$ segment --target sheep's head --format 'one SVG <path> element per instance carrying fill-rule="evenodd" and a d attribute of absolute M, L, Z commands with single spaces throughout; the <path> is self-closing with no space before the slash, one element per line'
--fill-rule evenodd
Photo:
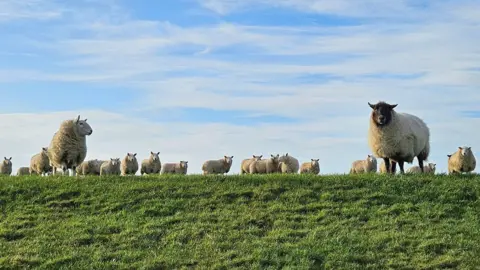
<path fill-rule="evenodd" d="M 183 168 L 187 169 L 188 167 L 188 161 L 180 161 L 180 167 Z"/>
<path fill-rule="evenodd" d="M 314 166 L 318 166 L 319 164 L 319 159 L 311 159 L 311 165 Z"/>
<path fill-rule="evenodd" d="M 372 163 L 377 161 L 375 157 L 372 155 L 367 155 L 367 161 L 372 162 Z"/>
<path fill-rule="evenodd" d="M 385 102 L 381 101 L 375 104 L 368 103 L 368 104 L 372 109 L 371 117 L 378 127 L 379 126 L 383 126 L 387 125 L 391 122 L 392 118 L 392 114 L 393 110 L 398 104 L 389 104 Z"/>
<path fill-rule="evenodd" d="M 232 164 L 233 160 L 233 157 L 235 156 L 224 156 L 224 162 L 227 164 Z"/>
<path fill-rule="evenodd" d="M 159 156 L 160 152 L 154 153 L 152 150 L 150 154 L 152 159 L 152 160 L 157 161 L 159 160 Z"/>
<path fill-rule="evenodd" d="M 78 134 L 82 136 L 89 136 L 93 133 L 93 129 L 91 127 L 87 122 L 87 119 L 81 120 L 80 119 L 80 115 L 78 115 L 78 116 L 74 121 Z"/>
<path fill-rule="evenodd" d="M 3 163 L 6 165 L 11 165 L 12 163 L 11 164 L 12 157 L 6 158 L 8 157 L 4 157 L 4 159 Z"/>
<path fill-rule="evenodd" d="M 278 163 L 279 161 L 280 156 L 279 154 L 275 155 L 271 154 L 271 158 L 269 159 L 271 159 L 273 163 Z"/>
<path fill-rule="evenodd" d="M 42 154 L 43 154 L 47 155 L 48 153 L 48 147 L 42 147 L 42 152 L 41 150 Z"/>
<path fill-rule="evenodd" d="M 136 157 L 137 153 L 127 153 L 127 161 L 135 161 L 136 159 Z"/>
<path fill-rule="evenodd" d="M 120 164 L 120 158 L 110 158 L 110 163 L 114 166 L 115 166 Z"/>
<path fill-rule="evenodd" d="M 458 149 L 459 149 L 462 156 L 473 155 L 471 148 L 472 147 L 463 146 L 465 147 L 458 147 Z"/>
<path fill-rule="evenodd" d="M 279 157 L 279 162 L 283 162 L 286 161 L 286 160 L 289 155 L 287 152 L 285 155 Z"/>
<path fill-rule="evenodd" d="M 436 164 L 434 163 L 430 163 L 428 164 L 429 168 L 433 171 L 431 172 L 435 172 L 436 168 Z"/>
<path fill-rule="evenodd" d="M 255 156 L 257 155 L 252 155 L 252 159 L 256 161 L 258 161 L 262 159 L 263 155 Z"/>

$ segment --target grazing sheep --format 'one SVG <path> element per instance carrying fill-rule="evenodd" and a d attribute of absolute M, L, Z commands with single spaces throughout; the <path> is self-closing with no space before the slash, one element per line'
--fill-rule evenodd
<path fill-rule="evenodd" d="M 311 159 L 311 161 L 302 163 L 301 167 L 300 168 L 300 174 L 312 174 L 316 175 L 320 173 L 319 159 Z"/>
<path fill-rule="evenodd" d="M 428 163 L 427 166 L 424 166 L 424 173 L 435 174 L 436 168 L 436 164 L 434 163 Z M 419 166 L 411 166 L 407 171 L 407 173 L 417 174 L 418 173 L 422 173 L 422 172 Z"/>
<path fill-rule="evenodd" d="M 377 159 L 372 155 L 367 155 L 367 158 L 364 160 L 357 160 L 353 162 L 350 170 L 350 174 L 363 173 L 377 172 Z"/>
<path fill-rule="evenodd" d="M 120 158 L 110 158 L 110 160 L 108 161 L 103 162 L 100 167 L 100 176 L 111 175 L 121 175 L 121 171 L 120 167 L 121 165 Z"/>
<path fill-rule="evenodd" d="M 295 158 L 287 153 L 286 154 L 280 157 L 279 158 L 279 171 L 283 173 L 297 173 L 299 170 L 299 163 L 298 159 Z"/>
<path fill-rule="evenodd" d="M 188 161 L 181 161 L 178 163 L 165 163 L 162 168 L 162 174 L 181 174 L 186 175 L 187 173 L 188 165 Z"/>
<path fill-rule="evenodd" d="M 0 163 L 0 174 L 5 175 L 11 175 L 12 173 L 12 161 L 11 163 L 12 157 L 9 158 L 5 157 L 4 158 L 3 162 Z"/>
<path fill-rule="evenodd" d="M 423 162 L 428 159 L 430 151 L 430 132 L 428 127 L 423 120 L 414 115 L 405 113 L 397 113 L 394 109 L 398 104 L 392 105 L 382 101 L 375 104 L 368 103 L 372 110 L 369 123 L 368 140 L 369 146 L 375 157 L 383 159 L 389 172 L 395 174 L 396 163 L 398 163 L 402 174 L 404 174 L 404 162 L 412 163 L 416 156 L 419 166 L 423 172 Z"/>
<path fill-rule="evenodd" d="M 258 156 L 252 155 L 252 158 L 242 160 L 241 165 L 240 172 L 241 173 L 239 174 L 250 173 L 250 164 L 258 158 L 260 161 L 263 156 L 263 155 Z"/>
<path fill-rule="evenodd" d="M 202 170 L 204 175 L 211 174 L 222 174 L 227 173 L 229 172 L 233 162 L 233 157 L 235 156 L 224 156 L 223 158 L 216 160 L 208 160 L 204 162 L 202 166 Z"/>
<path fill-rule="evenodd" d="M 162 165 L 159 156 L 160 152 L 155 153 L 151 151 L 149 159 L 144 159 L 141 164 L 141 175 L 146 174 L 156 174 L 160 173 Z"/>
<path fill-rule="evenodd" d="M 476 159 L 470 147 L 465 146 L 463 147 L 458 147 L 457 151 L 449 156 L 448 161 L 448 170 L 449 174 L 464 173 L 468 173 L 474 171 L 476 167 Z"/>
<path fill-rule="evenodd" d="M 90 160 L 82 162 L 77 168 L 76 170 L 77 174 L 82 175 L 100 175 L 100 168 L 103 163 L 107 161 L 103 160 L 93 159 L 95 160 Z"/>
<path fill-rule="evenodd" d="M 139 165 L 136 157 L 137 153 L 131 154 L 133 153 L 127 153 L 127 154 L 124 158 L 121 163 L 121 174 L 124 175 L 135 175 L 139 168 Z"/>
<path fill-rule="evenodd" d="M 263 160 L 257 158 L 250 163 L 249 169 L 249 173 L 252 174 L 266 174 L 279 172 L 279 159 L 280 155 L 278 153 L 275 157 L 275 155 L 271 154 L 271 158 Z"/>
<path fill-rule="evenodd" d="M 50 165 L 50 161 L 48 155 L 48 148 L 46 147 L 42 147 L 41 151 L 31 157 L 29 171 L 30 174 L 41 175 L 47 175 L 48 172 L 52 171 L 52 166 Z"/>
<path fill-rule="evenodd" d="M 19 168 L 18 168 L 17 172 L 17 176 L 30 175 L 30 168 L 28 167 L 21 167 Z"/>
<path fill-rule="evenodd" d="M 62 122 L 58 131 L 54 135 L 48 148 L 48 156 L 53 169 L 53 176 L 57 172 L 56 168 L 61 168 L 64 173 L 65 174 L 69 168 L 72 170 L 72 176 L 76 176 L 76 169 L 84 160 L 87 154 L 86 136 L 90 136 L 93 132 L 92 127 L 87 123 L 87 119 L 83 120 L 80 120 L 80 114 L 75 120 L 66 120 Z"/>

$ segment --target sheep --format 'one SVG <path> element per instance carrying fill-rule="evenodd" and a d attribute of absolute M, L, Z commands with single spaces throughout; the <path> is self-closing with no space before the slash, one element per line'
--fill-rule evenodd
<path fill-rule="evenodd" d="M 110 160 L 108 161 L 103 162 L 100 167 L 100 176 L 111 175 L 119 175 L 121 174 L 120 163 L 121 165 L 120 158 L 110 158 Z"/>
<path fill-rule="evenodd" d="M 17 172 L 17 176 L 28 175 L 30 175 L 30 168 L 28 167 L 22 167 L 18 168 Z"/>
<path fill-rule="evenodd" d="M 367 155 L 366 159 L 364 160 L 357 160 L 353 162 L 352 163 L 351 168 L 349 173 L 352 174 L 360 173 L 364 173 L 377 172 L 377 159 L 372 155 Z"/>
<path fill-rule="evenodd" d="M 241 165 L 240 172 L 241 173 L 239 174 L 250 173 L 250 164 L 255 160 L 258 158 L 260 161 L 263 156 L 263 155 L 258 156 L 254 155 L 252 155 L 252 158 L 242 160 Z"/>
<path fill-rule="evenodd" d="M 11 163 L 12 157 L 6 158 L 8 157 L 4 157 L 3 163 L 2 161 L 0 164 L 0 174 L 5 175 L 11 175 L 12 173 L 12 161 Z"/>
<path fill-rule="evenodd" d="M 464 172 L 469 173 L 475 170 L 476 166 L 476 159 L 470 147 L 466 146 L 458 147 L 457 151 L 449 156 L 448 161 L 448 170 L 449 174 L 463 173 Z"/>
<path fill-rule="evenodd" d="M 90 160 L 82 162 L 76 169 L 76 173 L 80 175 L 100 175 L 100 168 L 103 163 L 107 161 L 103 160 L 93 159 L 95 160 Z"/>
<path fill-rule="evenodd" d="M 435 174 L 436 168 L 436 164 L 434 163 L 428 163 L 427 166 L 424 166 L 424 173 L 426 173 Z M 419 166 L 411 166 L 407 171 L 407 173 L 422 173 L 422 172 Z"/>
<path fill-rule="evenodd" d="M 160 152 L 155 153 L 151 150 L 149 159 L 144 159 L 141 164 L 141 175 L 146 174 L 156 174 L 160 173 L 162 165 L 159 156 Z"/>
<path fill-rule="evenodd" d="M 187 173 L 188 165 L 188 161 L 181 161 L 178 163 L 165 163 L 162 168 L 162 174 L 181 174 L 186 175 Z"/>
<path fill-rule="evenodd" d="M 379 166 L 379 173 L 383 174 L 386 173 L 387 173 L 387 171 L 384 161 L 382 161 Z"/>
<path fill-rule="evenodd" d="M 224 156 L 223 158 L 216 160 L 209 160 L 205 161 L 202 165 L 202 170 L 204 175 L 211 174 L 224 174 L 229 172 L 231 168 L 233 161 L 233 157 L 235 156 Z"/>
<path fill-rule="evenodd" d="M 272 153 L 270 159 L 261 160 L 261 155 L 260 157 L 253 160 L 250 164 L 249 169 L 249 173 L 252 174 L 266 174 L 279 172 L 279 159 L 280 155 L 278 153 L 275 157 Z"/>
<path fill-rule="evenodd" d="M 381 100 L 376 104 L 372 104 L 368 102 L 368 104 L 372 110 L 370 117 L 368 133 L 368 143 L 372 152 L 375 157 L 384 159 L 387 170 L 394 175 L 397 162 L 400 168 L 400 172 L 404 175 L 404 163 L 406 162 L 411 164 L 416 156 L 422 173 L 424 169 L 423 162 L 427 160 L 430 153 L 430 132 L 428 127 L 424 121 L 418 117 L 414 115 L 406 113 L 397 113 L 394 109 L 398 104 L 389 104 Z"/>
<path fill-rule="evenodd" d="M 38 153 L 32 156 L 30 160 L 29 172 L 30 174 L 41 175 L 47 175 L 48 172 L 52 171 L 52 167 L 50 164 L 50 160 L 48 156 L 48 147 L 42 147 L 41 151 Z"/>
<path fill-rule="evenodd" d="M 299 163 L 298 159 L 295 158 L 287 153 L 284 155 L 279 157 L 279 171 L 283 173 L 297 173 L 299 170 Z"/>
<path fill-rule="evenodd" d="M 139 168 L 139 165 L 136 157 L 137 153 L 127 153 L 127 154 L 121 162 L 121 174 L 124 175 L 135 175 Z"/>
<path fill-rule="evenodd" d="M 319 159 L 311 159 L 311 161 L 302 163 L 301 167 L 300 168 L 300 174 L 312 174 L 316 175 L 320 173 Z"/>
<path fill-rule="evenodd" d="M 56 168 L 61 168 L 65 174 L 69 168 L 72 170 L 72 176 L 76 176 L 76 169 L 84 160 L 87 154 L 86 136 L 92 135 L 93 131 L 92 127 L 87 123 L 87 119 L 80 120 L 80 114 L 76 119 L 63 121 L 60 126 L 59 130 L 54 134 L 48 149 L 48 156 L 53 169 L 53 176 L 57 172 Z"/>

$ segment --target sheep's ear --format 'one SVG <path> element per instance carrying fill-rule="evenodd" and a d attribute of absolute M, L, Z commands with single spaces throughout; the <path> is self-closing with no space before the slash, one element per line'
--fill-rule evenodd
<path fill-rule="evenodd" d="M 47 151 L 47 147 L 42 147 L 43 152 L 44 151 Z"/>
<path fill-rule="evenodd" d="M 233 159 L 235 157 L 233 155 L 229 158 Z"/>
<path fill-rule="evenodd" d="M 449 155 L 446 156 L 450 158 L 451 156 L 453 156 L 449 154 Z"/>
<path fill-rule="evenodd" d="M 470 150 L 471 148 L 472 147 L 468 147 L 466 148 Z"/>
<path fill-rule="evenodd" d="M 263 156 L 264 155 L 260 155 L 259 158 L 262 158 Z"/>
<path fill-rule="evenodd" d="M 285 156 L 288 156 L 288 153 L 286 153 Z"/>
<path fill-rule="evenodd" d="M 317 163 L 319 160 L 320 159 L 316 159 Z"/>
<path fill-rule="evenodd" d="M 134 153 L 133 156 L 136 157 L 137 155 L 137 153 Z"/>
<path fill-rule="evenodd" d="M 397 104 L 393 104 L 389 106 L 391 110 L 392 109 L 393 109 L 399 105 Z"/>
<path fill-rule="evenodd" d="M 157 152 L 157 155 L 161 154 L 159 153 L 161 152 Z"/>
<path fill-rule="evenodd" d="M 462 150 L 462 147 L 460 146 L 457 148 L 460 150 Z"/>
<path fill-rule="evenodd" d="M 369 101 L 368 104 L 372 109 L 375 109 L 376 105 L 377 104 L 371 104 Z"/>
<path fill-rule="evenodd" d="M 77 123 L 78 123 L 80 119 L 80 115 L 78 115 L 76 120 L 74 121 Z"/>
<path fill-rule="evenodd" d="M 150 153 L 152 156 L 154 154 L 152 150 Z"/>

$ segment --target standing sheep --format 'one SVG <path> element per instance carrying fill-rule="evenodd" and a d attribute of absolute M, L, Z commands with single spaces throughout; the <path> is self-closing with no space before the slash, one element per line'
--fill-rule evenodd
<path fill-rule="evenodd" d="M 54 135 L 48 148 L 48 156 L 53 169 L 53 176 L 57 172 L 56 168 L 61 168 L 65 175 L 68 169 L 72 169 L 72 176 L 76 176 L 76 169 L 84 160 L 87 154 L 86 136 L 90 136 L 93 132 L 92 127 L 87 123 L 87 119 L 83 120 L 80 120 L 80 114 L 75 120 L 66 120 L 62 122 L 58 131 Z"/>
<path fill-rule="evenodd" d="M 30 168 L 28 167 L 21 167 L 19 168 L 18 168 L 17 172 L 17 176 L 30 175 Z"/>
<path fill-rule="evenodd" d="M 110 160 L 108 161 L 103 162 L 100 167 L 100 176 L 111 175 L 121 175 L 121 171 L 120 167 L 121 161 L 120 163 L 120 158 L 110 158 Z"/>
<path fill-rule="evenodd" d="M 271 158 L 270 159 L 260 160 L 262 159 L 257 159 L 253 160 L 250 164 L 249 170 L 250 174 L 267 174 L 279 172 L 279 154 L 275 155 L 271 154 Z"/>
<path fill-rule="evenodd" d="M 392 105 L 382 101 L 375 104 L 368 103 L 372 110 L 369 123 L 368 142 L 373 155 L 384 160 L 386 167 L 390 173 L 395 174 L 396 163 L 398 163 L 402 174 L 404 174 L 404 162 L 412 163 L 416 156 L 419 166 L 423 172 L 423 162 L 428 159 L 430 151 L 430 133 L 429 129 L 423 120 L 414 115 L 405 113 L 397 113 L 394 109 L 398 104 Z"/>
<path fill-rule="evenodd" d="M 12 157 L 9 158 L 5 157 L 4 156 L 4 160 L 0 163 L 0 174 L 5 175 L 11 175 L 12 173 L 12 161 L 11 163 Z"/>
<path fill-rule="evenodd" d="M 252 155 L 252 158 L 242 160 L 241 165 L 240 172 L 241 173 L 239 174 L 250 173 L 250 164 L 258 158 L 260 161 L 263 156 L 263 155 L 258 156 Z"/>
<path fill-rule="evenodd" d="M 187 173 L 188 165 L 188 161 L 181 161 L 178 163 L 165 163 L 162 168 L 162 174 L 181 174 L 186 175 Z"/>
<path fill-rule="evenodd" d="M 320 172 L 319 159 L 311 159 L 311 161 L 302 163 L 301 167 L 300 168 L 300 174 L 311 174 L 318 175 Z"/>
<path fill-rule="evenodd" d="M 229 172 L 231 168 L 233 161 L 233 157 L 235 156 L 224 156 L 223 158 L 216 160 L 208 160 L 204 162 L 202 166 L 202 170 L 204 175 L 211 174 L 224 174 Z"/>
<path fill-rule="evenodd" d="M 162 165 L 159 156 L 160 152 L 155 153 L 151 151 L 149 159 L 144 159 L 141 164 L 141 175 L 146 174 L 156 174 L 160 173 Z"/>
<path fill-rule="evenodd" d="M 350 174 L 363 173 L 377 172 L 377 159 L 372 155 L 367 155 L 367 158 L 364 160 L 357 160 L 353 162 L 350 170 Z"/>
<path fill-rule="evenodd" d="M 436 164 L 434 163 L 428 163 L 427 166 L 424 166 L 424 173 L 435 174 L 436 168 Z M 415 174 L 419 173 L 423 173 L 422 172 L 419 166 L 411 166 L 407 171 L 407 173 Z"/>
<path fill-rule="evenodd" d="M 29 170 L 30 174 L 43 175 L 45 175 L 52 170 L 52 166 L 50 165 L 50 161 L 48 155 L 48 148 L 46 147 L 42 147 L 41 151 L 31 157 Z"/>
<path fill-rule="evenodd" d="M 279 168 L 282 173 L 297 173 L 299 170 L 299 163 L 298 159 L 295 158 L 287 153 L 286 154 L 280 157 L 279 158 Z"/>
<path fill-rule="evenodd" d="M 476 167 L 476 159 L 470 147 L 465 146 L 463 147 L 458 147 L 457 151 L 449 156 L 448 161 L 448 170 L 449 174 L 464 173 L 464 172 L 468 173 L 474 171 Z"/>
<path fill-rule="evenodd" d="M 139 165 L 136 157 L 137 153 L 131 154 L 133 153 L 127 153 L 127 154 L 124 158 L 121 163 L 121 174 L 124 175 L 135 175 L 139 168 Z"/>
<path fill-rule="evenodd" d="M 95 159 L 94 160 L 90 160 L 82 162 L 77 168 L 76 170 L 77 174 L 82 175 L 100 175 L 100 169 L 101 165 L 105 162 L 105 160 L 101 160 Z"/>

